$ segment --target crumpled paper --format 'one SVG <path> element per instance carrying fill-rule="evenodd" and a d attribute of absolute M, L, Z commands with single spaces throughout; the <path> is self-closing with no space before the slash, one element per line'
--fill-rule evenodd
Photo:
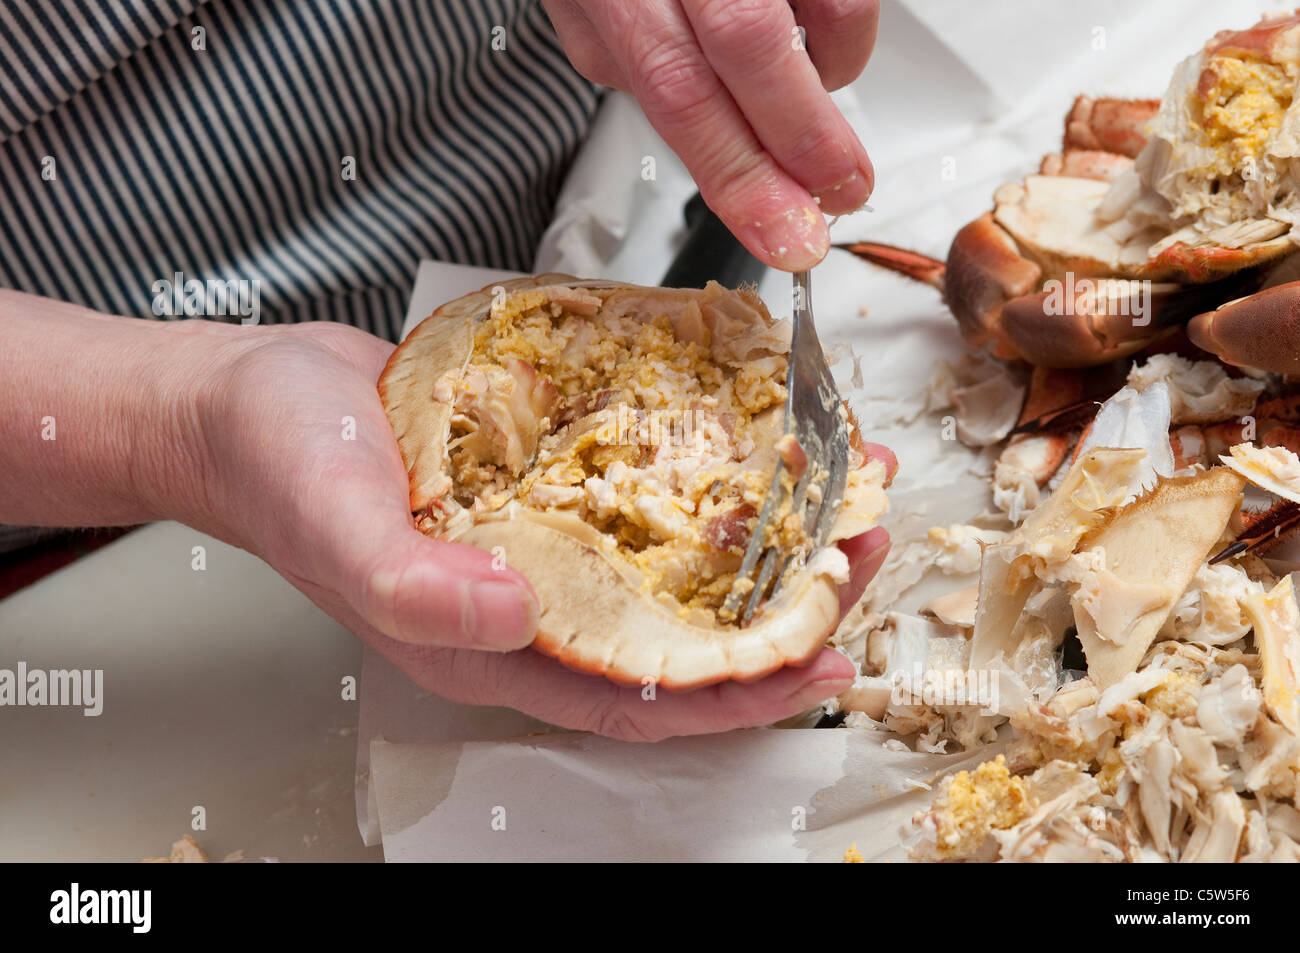
<path fill-rule="evenodd" d="M 456 706 L 422 692 L 386 661 L 369 654 L 364 671 L 358 753 L 358 822 L 368 844 L 382 839 L 388 860 L 839 860 L 851 842 L 871 861 L 903 858 L 899 826 L 932 799 L 924 786 L 995 755 L 996 745 L 966 754 L 935 755 L 896 749 L 884 729 L 764 729 L 636 746 L 577 733 L 555 732 L 517 712 Z M 1176 62 L 1197 49 L 1218 29 L 1247 27 L 1264 12 L 1284 12 L 1288 5 L 1260 0 L 1225 5 L 1205 0 L 1063 4 L 1002 0 L 994 8 L 961 0 L 884 0 L 878 44 L 863 78 L 833 96 L 870 151 L 878 173 L 872 208 L 832 223 L 833 241 L 879 240 L 943 258 L 954 231 L 989 207 L 997 184 L 1036 170 L 1043 153 L 1058 150 L 1065 114 L 1076 94 L 1160 97 Z M 936 359 L 956 360 L 965 350 L 937 292 L 834 251 L 814 272 L 813 301 L 819 332 L 839 384 L 871 439 L 893 447 L 901 463 L 886 524 L 901 554 L 931 526 L 969 520 L 989 508 L 987 458 L 945 437 L 941 418 L 923 411 Z M 683 168 L 625 95 L 610 93 L 563 190 L 554 222 L 541 242 L 535 269 L 656 284 L 680 239 L 682 206 L 695 188 Z M 413 295 L 407 329 L 441 302 L 499 279 L 502 275 L 426 262 Z M 927 598 L 965 583 L 930 573 L 895 606 L 911 612 Z M 789 277 L 769 271 L 759 289 L 778 316 L 789 299 Z"/>

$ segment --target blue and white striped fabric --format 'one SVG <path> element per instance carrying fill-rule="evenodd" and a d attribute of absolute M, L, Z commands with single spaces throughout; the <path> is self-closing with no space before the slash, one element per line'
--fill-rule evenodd
<path fill-rule="evenodd" d="M 151 317 L 155 283 L 179 274 L 202 281 L 258 281 L 262 323 L 336 319 L 394 340 L 420 258 L 528 271 L 563 177 L 596 108 L 596 90 L 571 69 L 539 4 L 515 0 L 5 0 L 0 3 L 0 284 L 113 313 Z"/>

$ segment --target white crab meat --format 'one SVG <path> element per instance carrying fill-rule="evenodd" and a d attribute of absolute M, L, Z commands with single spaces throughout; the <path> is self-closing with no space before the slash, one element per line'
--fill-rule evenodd
<path fill-rule="evenodd" d="M 1251 622 L 1244 608 L 1246 598 L 1264 591 L 1262 585 L 1248 576 L 1239 566 L 1229 563 L 1200 566 L 1187 590 L 1179 599 L 1162 632 L 1161 636 L 1212 645 L 1228 645 L 1244 637 L 1251 628 Z"/>
<path fill-rule="evenodd" d="M 1003 541 L 1009 536 L 1008 532 L 965 524 L 952 524 L 946 527 L 932 527 L 927 534 L 927 538 L 937 551 L 934 558 L 935 564 L 945 575 L 971 574 L 979 570 L 984 546 Z"/>
<path fill-rule="evenodd" d="M 1154 484 L 1156 476 L 1171 476 L 1174 468 L 1173 454 L 1168 437 L 1171 414 L 1170 391 L 1163 381 L 1156 381 L 1140 391 L 1125 386 L 1103 404 L 1082 444 L 1081 453 L 1097 447 L 1142 449 L 1145 454 L 1141 473 L 1134 491 L 1147 489 Z"/>
<path fill-rule="evenodd" d="M 1197 701 L 1196 721 L 1216 744 L 1235 749 L 1240 748 L 1249 732 L 1259 718 L 1262 697 L 1247 669 L 1242 664 L 1235 664 L 1221 676 L 1206 683 L 1200 690 Z"/>
<path fill-rule="evenodd" d="M 1214 361 L 1195 361 L 1173 354 L 1152 354 L 1142 365 L 1134 365 L 1128 376 L 1128 385 L 1141 392 L 1158 382 L 1163 382 L 1168 389 L 1171 408 L 1170 424 L 1212 423 L 1241 417 L 1251 413 L 1264 386 L 1263 382 L 1247 377 L 1232 378 L 1228 376 L 1222 364 Z"/>

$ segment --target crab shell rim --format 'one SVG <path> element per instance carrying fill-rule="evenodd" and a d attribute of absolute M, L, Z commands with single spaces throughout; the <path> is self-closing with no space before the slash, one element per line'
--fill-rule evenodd
<path fill-rule="evenodd" d="M 539 599 L 540 616 L 533 648 L 584 674 L 600 675 L 620 685 L 653 685 L 682 692 L 726 681 L 753 682 L 786 666 L 805 666 L 818 654 L 840 619 L 838 581 L 829 569 L 817 569 L 814 562 L 792 579 L 746 628 L 708 627 L 687 622 L 643 589 L 598 540 L 603 534 L 572 516 L 570 526 L 559 526 L 543 512 L 517 507 L 514 512 L 478 520 L 449 537 L 420 529 L 435 539 L 464 543 L 488 550 L 505 544 L 510 565 L 527 579 Z M 446 449 L 451 407 L 433 399 L 433 385 L 445 372 L 467 364 L 473 345 L 473 324 L 489 310 L 494 292 L 514 292 L 554 284 L 593 290 L 660 290 L 613 281 L 584 280 L 561 274 L 544 274 L 499 282 L 445 304 L 414 328 L 392 355 L 379 379 L 378 389 L 410 478 L 412 511 L 417 525 L 446 482 Z"/>

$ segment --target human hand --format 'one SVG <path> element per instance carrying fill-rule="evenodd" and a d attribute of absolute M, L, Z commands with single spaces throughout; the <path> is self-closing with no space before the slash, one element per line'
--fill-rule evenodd
<path fill-rule="evenodd" d="M 842 691 L 853 680 L 853 665 L 838 652 L 826 648 L 806 667 L 784 669 L 751 685 L 726 683 L 686 693 L 658 692 L 654 703 L 643 701 L 640 690 L 571 671 L 527 647 L 535 634 L 539 609 L 526 579 L 508 568 L 494 568 L 489 552 L 427 538 L 415 529 L 410 518 L 407 475 L 374 385 L 393 346 L 342 324 L 262 328 L 226 337 L 195 403 L 206 487 L 204 512 L 190 521 L 259 555 L 323 609 L 427 689 L 459 703 L 509 706 L 554 724 L 636 741 L 767 724 L 800 712 Z M 840 594 L 844 612 L 854 604 L 888 552 L 888 535 L 880 528 L 840 544 L 850 558 L 851 578 Z M 897 464 L 887 449 L 872 447 L 892 473 Z"/>
<path fill-rule="evenodd" d="M 868 60 L 878 28 L 879 0 L 714 0 L 542 0 L 572 65 L 587 79 L 634 94 L 656 130 L 687 165 L 708 205 L 756 257 L 773 267 L 793 272 L 810 268 L 829 251 L 829 235 L 822 213 L 843 214 L 861 207 L 874 188 L 874 171 L 865 149 L 827 93 L 856 79 Z"/>

